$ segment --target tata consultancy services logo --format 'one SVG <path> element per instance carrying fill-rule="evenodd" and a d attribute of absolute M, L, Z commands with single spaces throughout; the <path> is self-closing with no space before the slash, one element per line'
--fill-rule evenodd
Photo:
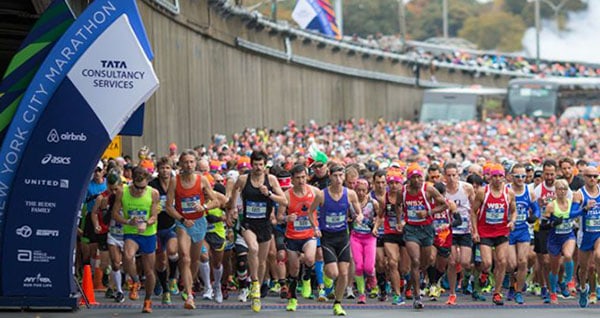
<path fill-rule="evenodd" d="M 24 238 L 29 238 L 32 234 L 33 233 L 32 229 L 28 226 L 26 225 L 24 225 L 19 228 L 16 229 L 16 234 Z"/>
<path fill-rule="evenodd" d="M 51 129 L 49 133 L 48 132 L 47 141 L 49 143 L 58 143 L 62 141 L 73 142 L 83 142 L 87 141 L 87 137 L 88 136 L 83 133 L 79 133 L 79 134 L 72 132 L 66 132 L 61 134 L 60 135 L 56 129 Z"/>
<path fill-rule="evenodd" d="M 71 163 L 71 157 L 65 157 L 57 156 L 50 154 L 46 154 L 41 160 L 41 164 L 44 165 L 48 164 L 61 165 L 70 165 Z"/>

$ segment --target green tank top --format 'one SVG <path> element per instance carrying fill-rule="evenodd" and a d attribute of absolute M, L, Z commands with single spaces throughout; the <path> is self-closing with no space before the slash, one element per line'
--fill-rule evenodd
<path fill-rule="evenodd" d="M 152 198 L 152 193 L 153 187 L 147 186 L 144 194 L 140 197 L 133 197 L 130 193 L 130 187 L 126 185 L 123 190 L 122 205 L 123 217 L 128 220 L 135 218 L 146 220 L 151 216 Z M 146 231 L 139 233 L 136 225 L 123 224 L 123 234 L 134 234 L 146 236 L 156 235 L 157 230 L 157 221 L 153 225 L 147 225 Z"/>
<path fill-rule="evenodd" d="M 572 202 L 572 200 L 568 200 L 568 205 L 566 211 L 561 211 L 558 203 L 557 200 L 554 200 L 553 202 L 554 206 L 554 210 L 553 215 L 557 218 L 561 218 L 565 219 L 569 218 Z"/>
<path fill-rule="evenodd" d="M 225 225 L 223 221 L 215 223 L 209 223 L 207 228 L 207 232 L 210 233 L 216 233 L 219 237 L 224 238 L 226 237 L 226 230 Z M 223 216 L 225 212 L 221 209 L 220 208 L 216 208 L 208 211 L 208 215 L 213 215 L 219 218 Z"/>

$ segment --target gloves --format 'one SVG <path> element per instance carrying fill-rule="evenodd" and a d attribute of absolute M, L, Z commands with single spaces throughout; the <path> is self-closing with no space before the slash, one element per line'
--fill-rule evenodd
<path fill-rule="evenodd" d="M 529 216 L 526 221 L 527 221 L 527 223 L 531 224 L 536 223 L 534 222 L 538 219 L 536 215 L 534 214 L 533 214 L 529 215 Z"/>
<path fill-rule="evenodd" d="M 460 227 L 458 226 L 462 225 L 462 218 L 460 214 L 461 213 L 454 213 L 453 215 L 453 219 L 454 219 L 451 225 L 453 227 Z"/>
<path fill-rule="evenodd" d="M 553 227 L 553 228 L 563 223 L 563 219 L 561 218 L 555 218 L 555 219 L 551 221 L 551 227 Z"/>
<path fill-rule="evenodd" d="M 211 224 L 221 222 L 222 220 L 221 218 L 211 214 L 208 214 L 206 217 L 207 222 Z"/>

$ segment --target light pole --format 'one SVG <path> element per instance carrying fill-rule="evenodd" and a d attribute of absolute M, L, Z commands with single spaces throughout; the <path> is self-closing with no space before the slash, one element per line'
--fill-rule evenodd
<path fill-rule="evenodd" d="M 343 0 L 335 0 L 334 5 L 334 11 L 336 16 L 336 20 L 337 26 L 341 35 L 343 36 L 344 32 L 343 31 Z"/>
<path fill-rule="evenodd" d="M 398 0 L 398 8 L 399 26 L 401 41 L 402 50 L 403 52 L 405 48 L 406 38 L 406 21 L 405 14 L 404 1 L 402 0 Z"/>
<path fill-rule="evenodd" d="M 443 36 L 446 40 L 448 37 L 448 0 L 443 0 Z"/>
<path fill-rule="evenodd" d="M 536 40 L 536 65 L 539 72 L 540 60 L 540 4 L 539 0 L 535 0 L 535 20 Z"/>

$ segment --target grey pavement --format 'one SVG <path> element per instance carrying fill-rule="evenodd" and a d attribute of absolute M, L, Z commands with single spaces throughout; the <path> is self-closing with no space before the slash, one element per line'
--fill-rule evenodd
<path fill-rule="evenodd" d="M 0 312 L 0 317 L 32 317 L 36 318 L 57 317 L 209 317 L 301 317 L 305 318 L 332 317 L 332 303 L 321 303 L 311 300 L 300 299 L 297 312 L 285 312 L 286 301 L 275 297 L 268 297 L 263 300 L 263 310 L 259 313 L 251 312 L 249 303 L 237 303 L 236 295 L 232 294 L 230 299 L 221 304 L 208 301 L 198 300 L 196 310 L 185 310 L 180 297 L 173 297 L 174 303 L 168 306 L 160 304 L 160 297 L 153 297 L 154 309 L 153 314 L 141 314 L 142 300 L 133 301 L 127 300 L 123 303 L 117 304 L 108 299 L 104 299 L 102 294 L 96 293 L 96 299 L 101 304 L 88 309 L 84 307 L 75 312 L 45 312 L 41 311 L 23 312 Z M 394 306 L 371 299 L 364 305 L 357 305 L 354 300 L 344 300 L 343 304 L 349 317 L 385 317 L 391 315 L 398 317 L 438 317 L 442 314 L 444 318 L 457 317 L 465 318 L 474 317 L 478 318 L 507 317 L 514 318 L 537 317 L 551 318 L 558 317 L 574 318 L 579 317 L 587 317 L 600 314 L 600 305 L 593 305 L 584 309 L 578 307 L 576 299 L 559 300 L 559 305 L 544 305 L 539 297 L 527 296 L 525 305 L 518 305 L 513 302 L 508 302 L 503 306 L 497 306 L 493 305 L 489 296 L 487 302 L 472 302 L 470 296 L 459 295 L 457 306 L 449 306 L 445 305 L 446 296 L 442 297 L 441 301 L 434 302 L 425 300 L 425 310 L 413 310 L 410 301 L 406 305 Z"/>

